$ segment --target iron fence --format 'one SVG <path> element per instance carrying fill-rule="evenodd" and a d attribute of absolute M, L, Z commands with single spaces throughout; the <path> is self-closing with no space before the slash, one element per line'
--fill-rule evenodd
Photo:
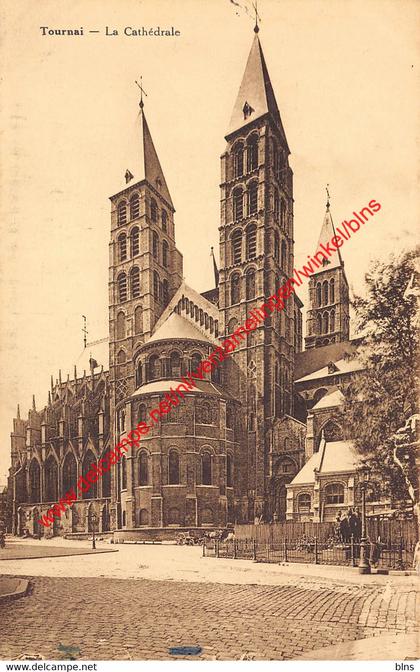
<path fill-rule="evenodd" d="M 352 538 L 349 543 L 338 543 L 334 540 L 320 540 L 315 537 L 310 539 L 285 540 L 273 542 L 259 541 L 255 539 L 237 539 L 222 541 L 215 539 L 206 539 L 203 545 L 203 555 L 207 557 L 238 559 L 249 559 L 257 562 L 276 563 L 303 563 L 333 565 L 350 566 L 356 567 L 359 563 L 361 545 Z M 372 566 L 382 569 L 408 569 L 412 567 L 414 552 L 414 544 L 401 538 L 398 543 L 367 544 L 367 552 Z"/>

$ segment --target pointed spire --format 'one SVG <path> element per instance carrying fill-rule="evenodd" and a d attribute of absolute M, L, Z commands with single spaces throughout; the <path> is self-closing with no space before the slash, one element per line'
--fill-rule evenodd
<path fill-rule="evenodd" d="M 211 248 L 211 254 L 213 261 L 213 266 L 215 281 L 215 286 L 218 287 L 219 285 L 219 271 L 217 267 L 216 261 L 215 259 L 213 245 Z"/>
<path fill-rule="evenodd" d="M 316 250 L 317 252 L 321 247 L 321 245 L 327 245 L 336 234 L 330 210 L 329 197 L 326 206 L 326 210 Z M 333 269 L 344 265 L 340 253 L 339 248 L 329 257 L 328 262 L 314 273 L 328 269 Z"/>
<path fill-rule="evenodd" d="M 235 103 L 226 137 L 264 115 L 269 113 L 279 128 L 287 147 L 287 142 L 279 111 L 258 35 L 259 29 L 257 22 L 254 29 L 254 38 L 245 69 L 237 98 Z"/>
<path fill-rule="evenodd" d="M 17 404 L 17 414 L 16 418 L 20 420 L 21 419 L 20 416 L 20 406 L 21 405 Z"/>
<path fill-rule="evenodd" d="M 145 115 L 143 98 L 141 96 L 139 104 L 139 111 L 135 127 L 135 136 L 127 138 L 126 156 L 124 169 L 125 175 L 125 181 L 123 189 L 125 189 L 132 184 L 145 180 L 166 200 L 170 207 L 174 209 L 173 203 L 159 159 L 156 151 Z M 143 95 L 145 90 L 141 89 Z"/>
<path fill-rule="evenodd" d="M 51 405 L 51 393 L 52 392 L 48 391 L 48 405 Z"/>
<path fill-rule="evenodd" d="M 35 412 L 36 410 L 35 395 L 33 395 L 32 400 L 32 408 Z"/>
<path fill-rule="evenodd" d="M 78 366 L 74 365 L 74 379 L 76 382 L 77 378 L 77 367 Z"/>
<path fill-rule="evenodd" d="M 61 368 L 60 370 L 59 368 L 59 383 L 61 387 L 62 381 Z"/>
<path fill-rule="evenodd" d="M 51 388 L 51 392 L 53 392 L 54 386 L 53 377 L 51 374 L 51 381 L 50 379 Z"/>

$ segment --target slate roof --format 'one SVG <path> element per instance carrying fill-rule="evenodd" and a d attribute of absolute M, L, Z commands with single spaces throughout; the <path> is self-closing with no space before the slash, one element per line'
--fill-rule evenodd
<path fill-rule="evenodd" d="M 346 341 L 335 343 L 329 345 L 310 349 L 296 354 L 295 359 L 295 381 L 325 366 L 331 361 L 335 362 L 341 359 L 347 354 L 351 355 L 355 353 L 357 348 L 358 340 Z"/>
<path fill-rule="evenodd" d="M 238 95 L 234 106 L 226 136 L 227 137 L 234 132 L 246 126 L 267 113 L 270 113 L 279 127 L 287 146 L 287 142 L 275 96 L 268 72 L 260 41 L 256 32 L 248 58 Z M 244 114 L 244 106 L 246 102 L 253 112 L 246 116 Z"/>
<path fill-rule="evenodd" d="M 336 234 L 330 210 L 328 204 L 321 229 L 317 247 L 316 246 L 315 254 L 321 248 L 321 244 L 327 245 Z M 329 270 L 343 266 L 344 266 L 339 249 L 334 251 L 332 255 L 330 256 L 326 265 L 322 267 L 322 270 Z M 320 268 L 317 273 L 321 272 Z"/>
<path fill-rule="evenodd" d="M 172 339 L 185 339 L 198 340 L 207 342 L 211 342 L 209 338 L 201 331 L 189 320 L 182 316 L 174 312 L 173 311 L 148 340 L 147 344 L 161 340 Z"/>
<path fill-rule="evenodd" d="M 343 405 L 344 400 L 344 396 L 340 390 L 335 386 L 326 394 L 313 406 L 311 410 L 321 410 L 319 409 L 338 407 Z"/>
<path fill-rule="evenodd" d="M 334 361 L 335 370 L 330 373 L 327 365 L 320 369 L 309 374 L 295 381 L 295 383 L 308 382 L 314 380 L 332 377 L 342 374 L 346 374 L 362 370 L 363 368 L 362 364 L 356 359 L 342 359 Z"/>
<path fill-rule="evenodd" d="M 354 471 L 357 465 L 358 459 L 352 441 L 344 441 L 326 442 L 325 438 L 321 443 L 319 451 L 313 454 L 291 482 L 291 485 L 314 484 L 314 469 L 318 469 L 321 475 L 336 473 L 346 473 Z"/>

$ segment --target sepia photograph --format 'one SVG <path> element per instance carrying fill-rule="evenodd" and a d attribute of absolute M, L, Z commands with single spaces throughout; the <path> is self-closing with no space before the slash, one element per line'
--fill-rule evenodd
<path fill-rule="evenodd" d="M 419 330 L 420 326 L 420 250 L 418 208 L 419 3 L 404 0 L 5 0 L 1 10 L 1 123 L 0 398 L 0 670 L 117 670 L 177 661 L 181 666 L 210 660 L 227 669 L 275 661 L 298 670 L 333 669 L 340 660 L 358 668 L 367 660 L 374 670 L 416 670 L 419 656 L 420 492 Z"/>

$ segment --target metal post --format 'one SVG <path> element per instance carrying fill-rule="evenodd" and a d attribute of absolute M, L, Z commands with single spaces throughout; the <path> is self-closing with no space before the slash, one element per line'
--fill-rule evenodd
<path fill-rule="evenodd" d="M 371 574 L 371 569 L 369 561 L 367 554 L 366 517 L 366 482 L 361 483 L 362 505 L 362 525 L 361 536 L 360 549 L 359 574 Z"/>
<path fill-rule="evenodd" d="M 284 562 L 287 562 L 287 540 L 285 537 L 284 544 Z"/>
<path fill-rule="evenodd" d="M 253 559 L 256 563 L 257 559 L 257 546 L 256 539 L 253 539 Z"/>
<path fill-rule="evenodd" d="M 216 557 L 219 558 L 219 541 L 217 538 L 215 541 L 215 549 Z"/>
<path fill-rule="evenodd" d="M 354 539 L 354 535 L 351 535 L 351 554 L 352 566 L 354 567 L 356 566 L 355 549 Z"/>
<path fill-rule="evenodd" d="M 314 550 L 315 560 L 315 564 L 319 564 L 318 551 L 318 539 L 316 535 L 315 538 L 315 543 Z"/>
<path fill-rule="evenodd" d="M 233 541 L 233 559 L 236 559 L 237 557 L 237 541 L 235 538 Z"/>
<path fill-rule="evenodd" d="M 202 545 L 202 557 L 205 557 L 206 555 L 206 542 L 204 538 Z"/>

